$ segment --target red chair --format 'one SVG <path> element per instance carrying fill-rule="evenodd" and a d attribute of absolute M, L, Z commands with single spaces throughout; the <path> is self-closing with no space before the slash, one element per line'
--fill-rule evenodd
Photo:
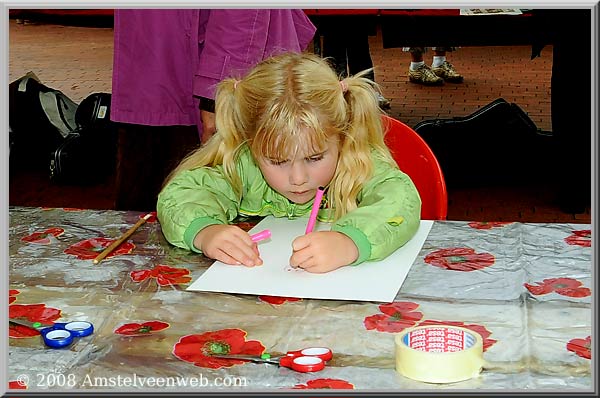
<path fill-rule="evenodd" d="M 421 218 L 429 220 L 445 220 L 447 216 L 447 193 L 444 176 L 438 161 L 428 144 L 411 128 L 400 121 L 384 115 L 385 143 L 389 148 L 400 169 L 412 179 L 421 197 L 422 203 Z"/>

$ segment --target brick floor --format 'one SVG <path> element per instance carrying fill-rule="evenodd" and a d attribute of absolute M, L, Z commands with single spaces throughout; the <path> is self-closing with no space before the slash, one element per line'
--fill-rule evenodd
<path fill-rule="evenodd" d="M 94 92 L 111 92 L 112 85 L 113 28 L 66 26 L 47 24 L 19 24 L 12 18 L 9 25 L 9 82 L 19 78 L 29 71 L 33 71 L 45 85 L 60 90 L 70 98 L 78 103 L 88 95 Z"/>
<path fill-rule="evenodd" d="M 501 97 L 520 106 L 541 129 L 550 131 L 550 87 L 552 47 L 545 47 L 540 57 L 530 61 L 530 46 L 484 47 L 463 47 L 448 56 L 448 60 L 466 77 L 463 84 L 446 84 L 441 87 L 425 87 L 408 82 L 407 73 L 410 57 L 399 48 L 383 49 L 380 35 L 369 38 L 375 68 L 376 78 L 384 94 L 393 103 L 389 114 L 412 126 L 425 119 L 465 116 L 497 98 Z M 77 103 L 93 92 L 111 92 L 113 29 L 108 27 L 67 26 L 43 23 L 19 24 L 12 18 L 9 24 L 9 82 L 32 70 L 45 85 L 62 91 Z M 566 214 L 559 210 L 552 185 L 534 180 L 525 186 L 471 187 L 449 187 L 449 219 L 462 219 L 487 221 L 560 222 L 589 223 L 591 219 L 589 207 L 583 214 Z M 10 177 L 10 205 L 110 208 L 114 205 L 113 181 L 94 187 L 52 186 L 43 174 Z M 425 55 L 426 62 L 431 62 L 431 53 Z M 31 184 L 35 184 L 36 190 L 30 190 Z"/>
<path fill-rule="evenodd" d="M 376 68 L 376 79 L 381 86 L 385 96 L 392 101 L 391 115 L 412 126 L 423 120 L 437 118 L 448 118 L 467 115 L 494 100 L 501 97 L 510 102 L 514 102 L 527 112 L 538 128 L 551 131 L 550 112 L 550 82 L 552 62 L 552 46 L 546 47 L 542 52 L 542 56 L 530 61 L 531 48 L 527 46 L 497 47 L 463 47 L 452 53 L 447 53 L 447 58 L 465 78 L 462 84 L 447 83 L 440 87 L 426 87 L 409 82 L 407 77 L 410 55 L 399 48 L 383 49 L 381 37 L 371 37 L 370 44 L 373 61 Z M 429 51 L 423 59 L 430 64 L 432 55 Z"/>

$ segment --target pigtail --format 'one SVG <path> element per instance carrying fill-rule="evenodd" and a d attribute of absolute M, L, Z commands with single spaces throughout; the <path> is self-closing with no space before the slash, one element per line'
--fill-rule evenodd
<path fill-rule="evenodd" d="M 396 165 L 383 139 L 383 133 L 382 112 L 378 105 L 375 83 L 363 76 L 370 71 L 366 70 L 354 76 L 346 78 L 340 82 L 340 87 L 347 105 L 347 121 L 335 178 L 333 182 L 332 191 L 341 193 L 334 199 L 336 210 L 335 219 L 356 208 L 359 194 L 365 183 L 372 175 L 374 171 L 371 150 L 374 150 L 391 163 Z"/>
<path fill-rule="evenodd" d="M 247 140 L 244 131 L 246 131 L 246 126 L 241 109 L 244 88 L 240 81 L 232 78 L 224 80 L 218 85 L 216 95 L 215 113 L 216 117 L 215 121 L 217 132 L 220 134 L 218 139 L 219 143 L 218 157 L 214 159 L 214 164 L 210 164 L 213 167 L 222 163 L 225 175 L 232 186 L 239 199 L 243 190 L 241 179 L 236 169 L 236 161 L 242 146 Z"/>
<path fill-rule="evenodd" d="M 176 175 L 184 171 L 204 167 L 212 167 L 223 165 L 224 174 L 229 181 L 237 194 L 241 197 L 242 186 L 240 178 L 236 170 L 235 161 L 242 145 L 245 141 L 241 133 L 243 129 L 238 102 L 235 97 L 235 86 L 237 81 L 233 79 L 225 79 L 217 87 L 215 110 L 215 117 L 216 131 L 204 145 L 185 157 L 166 179 L 163 187 L 167 185 Z"/>
<path fill-rule="evenodd" d="M 384 113 L 380 108 L 378 104 L 377 93 L 380 90 L 377 84 L 364 76 L 373 70 L 369 69 L 361 72 L 353 77 L 348 78 L 348 91 L 345 97 L 348 104 L 349 122 L 350 135 L 356 137 L 357 141 L 364 141 L 377 150 L 384 154 L 389 152 L 383 138 L 384 136 L 384 129 L 382 119 Z"/>

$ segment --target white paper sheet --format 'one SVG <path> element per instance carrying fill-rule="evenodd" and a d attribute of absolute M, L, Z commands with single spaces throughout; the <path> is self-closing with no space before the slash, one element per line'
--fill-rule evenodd
<path fill-rule="evenodd" d="M 259 243 L 259 248 L 264 265 L 255 267 L 249 267 L 229 265 L 217 261 L 186 289 L 188 290 L 306 298 L 386 302 L 393 301 L 426 239 L 434 221 L 422 220 L 416 235 L 406 244 L 383 260 L 375 262 L 366 262 L 356 266 L 346 266 L 324 274 L 313 274 L 300 269 L 293 269 L 288 265 L 292 250 L 290 245 L 294 238 L 303 234 L 306 227 L 306 219 L 289 220 L 285 218 L 266 217 L 249 232 L 255 233 L 265 229 L 271 229 L 272 237 Z M 330 223 L 317 223 L 315 230 L 330 230 Z"/>

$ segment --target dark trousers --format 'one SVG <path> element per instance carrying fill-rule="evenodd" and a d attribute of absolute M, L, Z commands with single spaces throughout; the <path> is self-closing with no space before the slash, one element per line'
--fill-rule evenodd
<path fill-rule="evenodd" d="M 316 17 L 312 17 L 311 20 L 317 28 L 316 37 L 322 37 L 322 43 L 320 54 L 323 57 L 329 57 L 336 71 L 341 78 L 346 78 L 348 74 L 353 75 L 367 69 L 373 68 L 373 64 L 370 52 L 369 43 L 369 36 L 373 36 L 377 34 L 376 23 L 374 18 L 364 18 L 351 15 L 344 15 L 338 17 L 334 16 Z M 365 77 L 375 81 L 374 73 L 370 73 Z"/>
<path fill-rule="evenodd" d="M 365 32 L 359 32 L 355 34 L 343 32 L 333 32 L 324 35 L 323 40 L 322 53 L 323 57 L 331 57 L 337 73 L 342 77 L 347 77 L 348 74 L 353 75 L 366 69 L 372 68 L 373 64 L 369 47 L 368 34 Z M 371 72 L 367 77 L 374 81 L 374 73 Z"/>
<path fill-rule="evenodd" d="M 116 179 L 116 198 L 115 209 L 123 210 L 152 211 L 156 210 L 157 197 L 167 176 L 179 163 L 185 156 L 201 144 L 196 126 L 147 126 L 128 124 L 119 124 Z"/>

